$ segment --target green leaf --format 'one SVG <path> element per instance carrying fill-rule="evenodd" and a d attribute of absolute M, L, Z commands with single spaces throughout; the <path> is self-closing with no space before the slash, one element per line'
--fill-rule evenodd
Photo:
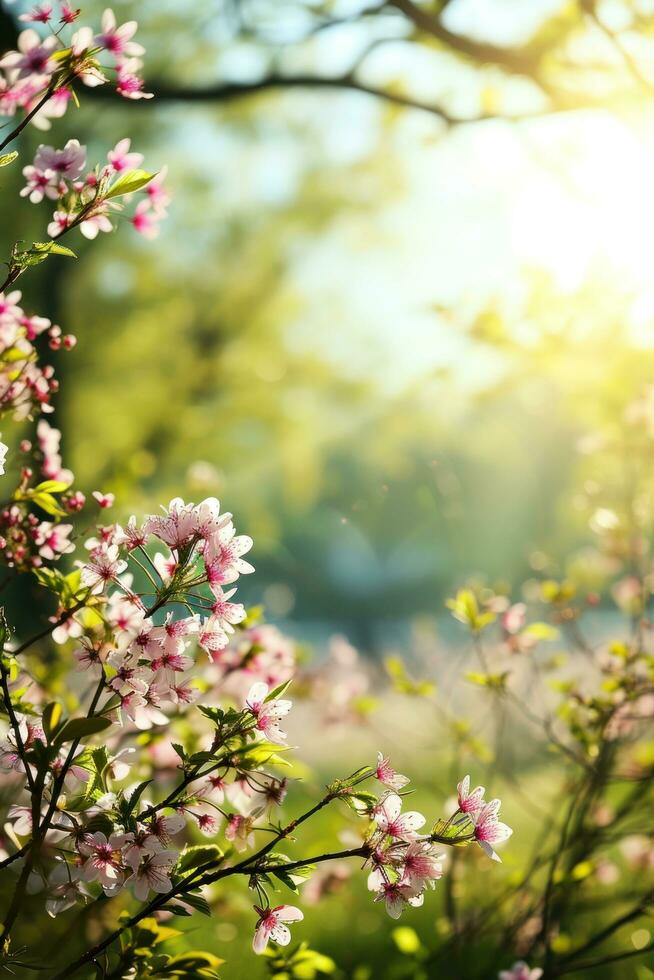
<path fill-rule="evenodd" d="M 105 199 L 109 199 L 133 193 L 145 187 L 156 175 L 140 170 L 133 170 L 125 173 L 118 177 L 105 195 Z"/>
<path fill-rule="evenodd" d="M 56 516 L 61 517 L 66 516 L 66 512 L 62 509 L 54 496 L 48 492 L 38 492 L 35 490 L 31 490 L 26 493 L 21 495 L 23 499 L 29 499 L 44 511 L 51 516 Z M 15 494 L 16 500 L 20 498 Z"/>
<path fill-rule="evenodd" d="M 556 640 L 559 636 L 559 632 L 555 627 L 543 622 L 534 622 L 523 629 L 523 635 L 527 635 L 538 640 Z"/>
<path fill-rule="evenodd" d="M 186 952 L 170 957 L 165 967 L 157 971 L 156 976 L 176 978 L 180 980 L 199 980 L 199 978 L 217 978 L 218 974 L 214 971 L 226 961 L 214 955 L 204 951 L 191 950 Z"/>
<path fill-rule="evenodd" d="M 292 891 L 298 893 L 298 883 L 311 876 L 316 867 L 308 863 L 304 866 L 293 868 L 291 872 L 287 870 L 282 866 L 291 862 L 291 860 L 286 854 L 279 852 L 271 852 L 268 856 L 265 871 L 276 878 Z"/>
<path fill-rule="evenodd" d="M 107 838 L 111 835 L 114 829 L 114 825 L 110 816 L 106 813 L 101 812 L 93 815 L 85 826 L 85 830 L 91 833 L 99 832 L 104 833 Z"/>
<path fill-rule="evenodd" d="M 100 716 L 91 716 L 93 717 L 71 719 L 66 723 L 56 736 L 55 742 L 58 744 L 79 739 L 89 735 L 95 734 L 111 726 L 112 723 L 110 719 Z"/>
<path fill-rule="evenodd" d="M 498 673 L 486 673 L 469 671 L 464 675 L 467 680 L 479 686 L 492 688 L 498 690 L 503 690 L 506 686 L 506 681 L 510 673 L 509 671 Z"/>
<path fill-rule="evenodd" d="M 179 860 L 178 869 L 181 872 L 187 872 L 206 864 L 210 862 L 214 862 L 218 863 L 224 856 L 224 852 L 219 846 L 211 844 L 186 847 Z"/>
<path fill-rule="evenodd" d="M 184 906 L 181 905 L 169 903 L 161 907 L 161 911 L 168 911 L 175 915 L 183 916 L 184 917 L 188 917 L 192 915 L 192 912 Z"/>
<path fill-rule="evenodd" d="M 70 487 L 70 482 L 51 480 L 47 480 L 40 483 L 34 488 L 36 492 L 44 492 L 53 493 L 65 491 Z"/>
<path fill-rule="evenodd" d="M 492 611 L 480 611 L 476 595 L 471 589 L 460 589 L 454 599 L 448 599 L 445 604 L 452 612 L 453 616 L 458 620 L 469 627 L 474 633 L 478 632 L 488 625 L 495 621 L 496 617 Z"/>
<path fill-rule="evenodd" d="M 192 892 L 184 895 L 183 900 L 184 901 L 205 916 L 211 916 L 211 909 L 206 899 L 199 893 Z"/>
<path fill-rule="evenodd" d="M 87 795 L 96 792 L 105 793 L 107 788 L 104 773 L 109 760 L 109 752 L 106 746 L 102 745 L 92 749 L 90 753 L 91 765 L 90 769 L 92 776 L 87 785 L 86 789 Z"/>
<path fill-rule="evenodd" d="M 238 761 L 238 768 L 252 770 L 264 765 L 273 765 L 290 767 L 291 763 L 285 760 L 279 753 L 290 750 L 288 746 L 284 746 L 264 741 L 249 744 L 240 750 L 234 750 L 233 759 Z"/>
<path fill-rule="evenodd" d="M 132 813 L 143 793 L 149 784 L 153 782 L 153 778 L 149 778 L 138 785 L 134 790 L 127 801 L 126 814 L 128 816 Z"/>
<path fill-rule="evenodd" d="M 53 591 L 58 591 L 56 587 L 58 580 L 56 570 L 44 567 L 42 568 L 34 568 L 32 571 L 39 584 Z"/>
<path fill-rule="evenodd" d="M 27 253 L 46 256 L 52 254 L 62 255 L 63 256 L 77 258 L 76 253 L 69 248 L 52 241 L 47 242 L 34 242 Z"/>
<path fill-rule="evenodd" d="M 208 903 L 200 893 L 186 893 L 178 899 L 172 899 L 171 902 L 166 904 L 163 908 L 172 912 L 177 915 L 188 916 L 193 913 L 182 905 L 177 904 L 177 901 L 181 901 L 188 905 L 193 909 L 207 916 L 211 916 L 211 910 Z"/>
<path fill-rule="evenodd" d="M 291 685 L 293 679 L 291 678 L 286 681 L 282 683 L 275 688 L 268 694 L 264 700 L 266 702 L 281 698 Z"/>
<path fill-rule="evenodd" d="M 358 769 L 343 781 L 347 784 L 353 784 L 356 782 L 362 781 L 374 775 L 376 770 L 373 767 L 365 766 Z"/>
<path fill-rule="evenodd" d="M 57 702 L 50 702 L 43 711 L 42 720 L 43 729 L 49 742 L 53 736 L 61 725 L 63 720 L 63 710 L 61 705 Z"/>
<path fill-rule="evenodd" d="M 402 658 L 395 656 L 385 658 L 384 663 L 385 668 L 392 682 L 393 688 L 400 693 L 413 696 L 424 697 L 428 697 L 434 693 L 436 689 L 436 685 L 431 681 L 425 680 L 414 681 L 408 673 Z"/>
<path fill-rule="evenodd" d="M 13 151 L 8 153 L 0 155 L 0 168 L 10 165 L 18 156 L 18 151 Z"/>

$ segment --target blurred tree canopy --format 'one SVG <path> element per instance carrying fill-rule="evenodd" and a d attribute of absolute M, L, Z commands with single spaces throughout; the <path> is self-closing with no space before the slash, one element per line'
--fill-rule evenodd
<path fill-rule="evenodd" d="M 560 553 L 583 534 L 584 515 L 560 516 L 579 466 L 574 442 L 589 428 L 602 391 L 617 412 L 652 372 L 652 352 L 632 342 L 622 320 L 623 296 L 597 278 L 562 298 L 555 281 L 525 273 L 520 304 L 480 292 L 475 308 L 438 299 L 449 279 L 441 248 L 433 245 L 433 300 L 408 296 L 406 307 L 420 307 L 425 337 L 410 372 L 394 361 L 386 334 L 408 350 L 416 343 L 404 320 L 376 329 L 377 308 L 411 287 L 411 256 L 394 244 L 394 230 L 413 233 L 412 217 L 395 216 L 395 226 L 381 221 L 425 175 L 414 161 L 437 146 L 455 147 L 443 166 L 484 168 L 487 161 L 457 147 L 458 134 L 472 130 L 528 135 L 541 117 L 610 112 L 627 119 L 648 105 L 654 84 L 653 11 L 650 3 L 471 0 L 418 4 L 405 0 L 384 3 L 142 1 L 115 5 L 118 18 L 138 17 L 149 87 L 157 96 L 155 112 L 89 90 L 51 139 L 82 135 L 91 160 L 100 159 L 120 136 L 129 135 L 152 169 L 168 163 L 175 200 L 170 221 L 153 249 L 122 233 L 89 247 L 80 241 L 78 264 L 49 263 L 25 285 L 28 305 L 80 335 L 80 347 L 57 368 L 68 375 L 57 409 L 73 467 L 82 482 L 119 492 L 122 508 L 149 509 L 175 494 L 218 494 L 256 541 L 254 598 L 264 597 L 272 614 L 328 624 L 373 648 L 393 625 L 423 611 L 437 614 L 451 584 L 479 566 L 496 579 L 522 577 L 534 548 Z M 18 212 L 42 229 L 46 215 L 16 196 L 0 232 L 5 247 Z M 465 224 L 474 246 L 477 214 L 455 199 L 449 221 Z M 23 3 L 3 5 L 3 40 L 12 44 Z M 390 274 L 382 283 L 366 258 L 382 241 Z M 22 137 L 26 159 L 48 135 L 31 131 Z M 98 18 L 104 4 L 91 3 L 84 14 Z M 367 318 L 360 304 L 376 293 Z M 471 246 L 469 274 L 474 277 L 476 254 Z"/>

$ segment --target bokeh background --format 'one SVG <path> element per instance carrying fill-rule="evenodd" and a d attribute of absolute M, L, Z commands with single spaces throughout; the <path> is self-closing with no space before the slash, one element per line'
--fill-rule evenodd
<path fill-rule="evenodd" d="M 589 433 L 619 414 L 653 377 L 654 361 L 654 82 L 653 5 L 650 1 L 454 0 L 436 3 L 198 0 L 115 1 L 117 19 L 138 18 L 153 103 L 125 103 L 97 89 L 56 126 L 56 145 L 78 135 L 96 161 L 127 135 L 153 170 L 167 165 L 173 202 L 158 241 L 146 244 L 127 227 L 92 244 L 77 242 L 78 262 L 47 262 L 25 281 L 25 304 L 79 335 L 79 348 L 56 366 L 63 386 L 55 417 L 64 434 L 64 452 L 81 485 L 117 493 L 119 518 L 151 510 L 172 497 L 218 496 L 254 541 L 255 576 L 241 582 L 241 594 L 321 659 L 332 636 L 342 634 L 372 661 L 400 651 L 410 664 L 429 655 L 435 681 L 451 683 L 449 656 L 461 639 L 445 613 L 444 600 L 474 570 L 492 584 L 517 582 L 560 563 L 586 540 L 593 488 L 581 450 Z M 355 976 L 358 962 L 385 961 L 389 922 L 355 891 L 310 915 L 306 934 Z M 434 810 L 448 785 L 445 747 L 435 744 L 427 705 L 419 725 L 389 704 L 393 724 L 412 728 L 399 767 L 421 759 L 420 802 Z M 370 753 L 390 721 L 382 716 L 358 733 L 335 734 L 328 747 L 307 746 L 306 761 L 328 774 L 357 746 Z M 38 240 L 50 215 L 12 193 L 5 194 L 0 236 L 5 251 L 19 224 Z M 228 919 L 212 927 L 227 977 L 258 975 Z M 2 30 L 9 39 L 25 3 L 3 5 Z M 30 130 L 23 137 L 26 155 L 51 136 Z M 433 941 L 434 910 L 425 909 L 416 919 Z M 98 19 L 104 4 L 85 2 L 85 22 Z M 422 27 L 424 12 L 441 26 L 436 35 Z"/>

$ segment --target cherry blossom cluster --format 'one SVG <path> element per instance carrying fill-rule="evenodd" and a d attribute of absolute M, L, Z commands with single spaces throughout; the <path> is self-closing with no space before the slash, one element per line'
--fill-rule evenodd
<path fill-rule="evenodd" d="M 61 433 L 42 417 L 36 426 L 37 446 L 29 440 L 21 440 L 19 449 L 29 460 L 30 465 L 22 465 L 20 472 L 20 480 L 12 496 L 0 511 L 0 546 L 6 565 L 22 570 L 37 569 L 47 562 L 55 562 L 63 555 L 72 553 L 75 547 L 71 538 L 74 529 L 72 523 L 61 523 L 61 518 L 81 510 L 86 500 L 83 493 L 70 489 L 73 479 L 72 471 L 64 468 L 59 450 Z M 43 510 L 53 519 L 43 518 Z"/>
<path fill-rule="evenodd" d="M 111 8 L 103 12 L 99 31 L 94 31 L 89 25 L 72 29 L 81 13 L 65 0 L 59 4 L 41 3 L 19 19 L 51 30 L 44 38 L 34 26 L 19 33 L 17 50 L 7 52 L 0 60 L 0 116 L 12 117 L 22 111 L 38 129 L 45 130 L 51 128 L 51 121 L 64 115 L 73 96 L 73 88 L 77 81 L 90 88 L 111 82 L 119 94 L 128 99 L 152 98 L 152 94 L 145 91 L 141 73 L 144 48 L 134 40 L 138 24 L 132 21 L 119 25 Z"/>
<path fill-rule="evenodd" d="M 0 743 L 0 769 L 36 779 L 39 754 L 49 750 L 49 762 L 39 820 L 46 822 L 62 786 L 73 804 L 69 810 L 63 797 L 57 801 L 57 823 L 46 831 L 44 849 L 51 859 L 49 872 L 33 872 L 31 891 L 45 890 L 47 911 L 53 916 L 94 895 L 88 887 L 96 883 L 108 897 L 128 886 L 139 901 L 146 901 L 150 892 L 165 893 L 172 888 L 171 873 L 180 856 L 182 844 L 175 846 L 174 839 L 191 823 L 203 834 L 214 839 L 223 823 L 225 840 L 237 852 L 253 846 L 257 819 L 285 801 L 286 782 L 251 764 L 245 748 L 242 768 L 233 747 L 245 738 L 255 740 L 249 747 L 287 740 L 278 723 L 291 709 L 291 702 L 274 696 L 261 682 L 254 685 L 240 711 L 232 711 L 228 737 L 217 733 L 213 739 L 213 751 L 204 752 L 201 763 L 186 773 L 181 789 L 162 804 L 154 805 L 130 790 L 113 789 L 127 778 L 136 756 L 135 748 L 110 749 L 109 744 L 119 741 L 110 731 L 103 749 L 76 751 L 71 760 L 50 720 L 44 715 L 17 716 L 18 725 Z M 106 672 L 113 677 L 100 685 L 107 700 L 101 712 L 115 723 L 121 710 L 112 711 L 115 694 L 139 683 L 136 677 L 127 678 L 120 667 L 114 674 L 109 656 Z M 34 833 L 32 805 L 15 804 L 9 811 L 11 835 L 17 845 Z M 151 633 L 149 642 L 163 660 L 169 637 L 163 629 L 157 642 Z M 159 680 L 170 669 L 150 661 Z M 100 779 L 103 790 L 90 791 L 90 783 Z M 169 724 L 168 717 L 153 717 L 154 723 Z M 132 816 L 131 799 L 138 800 L 138 812 Z M 231 747 L 221 756 L 218 750 L 223 745 Z M 79 802 L 86 795 L 85 807 Z"/>
<path fill-rule="evenodd" d="M 426 888 L 433 887 L 443 874 L 443 853 L 439 853 L 436 844 L 459 844 L 477 842 L 493 860 L 500 860 L 491 845 L 506 840 L 513 831 L 498 819 L 500 800 L 484 802 L 484 789 L 479 787 L 470 792 L 470 777 L 466 776 L 458 785 L 458 806 L 454 814 L 446 821 L 438 823 L 431 834 L 422 836 L 419 832 L 426 822 L 425 816 L 417 811 L 402 812 L 403 800 L 401 793 L 409 782 L 409 778 L 398 773 L 380 752 L 374 776 L 389 790 L 369 811 L 376 828 L 369 840 L 371 851 L 370 861 L 372 868 L 368 880 L 368 888 L 375 893 L 375 901 L 383 901 L 390 916 L 397 919 L 405 906 L 422 906 Z"/>
<path fill-rule="evenodd" d="M 99 232 L 113 231 L 112 217 L 119 215 L 124 209 L 124 204 L 115 199 L 119 196 L 129 200 L 135 191 L 142 194 L 130 220 L 134 228 L 146 238 L 154 238 L 158 233 L 158 224 L 166 215 L 169 196 L 163 184 L 166 174 L 165 170 L 153 176 L 138 170 L 143 161 L 143 154 L 131 151 L 129 139 L 122 139 L 107 155 L 107 163 L 85 173 L 86 163 L 86 148 L 75 139 L 70 139 L 61 150 L 41 143 L 37 150 L 32 164 L 22 168 L 26 183 L 20 194 L 36 205 L 45 199 L 55 202 L 56 209 L 46 230 L 52 239 L 60 238 L 67 230 L 77 227 L 87 239 L 95 239 Z"/>
<path fill-rule="evenodd" d="M 254 568 L 241 557 L 251 549 L 252 538 L 236 534 L 230 513 L 221 514 L 218 500 L 211 497 L 196 506 L 175 498 L 162 515 L 153 515 L 139 526 L 133 517 L 124 528 L 115 524 L 97 527 L 97 536 L 88 540 L 89 560 L 80 563 L 80 594 L 90 597 L 101 612 L 102 624 L 86 627 L 85 603 L 70 611 L 56 638 L 80 637 L 83 644 L 76 655 L 81 669 L 100 669 L 113 674 L 109 685 L 118 699 L 118 714 L 143 729 L 168 721 L 161 709 L 195 701 L 198 692 L 181 676 L 195 664 L 189 652 L 192 641 L 214 658 L 227 646 L 230 635 L 246 615 L 243 605 L 230 601 L 235 590 L 222 588 Z M 188 614 L 180 615 L 169 608 L 163 623 L 156 625 L 152 614 L 170 605 L 183 608 Z M 138 592 L 133 586 L 134 572 L 145 578 L 144 591 Z M 99 494 L 101 505 L 112 502 Z"/>
<path fill-rule="evenodd" d="M 452 821 L 455 826 L 468 822 L 472 823 L 472 834 L 473 838 L 489 857 L 496 861 L 501 861 L 493 845 L 501 843 L 510 837 L 513 830 L 499 820 L 500 800 L 496 799 L 487 802 L 484 798 L 485 789 L 479 786 L 470 791 L 470 777 L 466 776 L 462 782 L 457 785 L 458 799 L 458 809 Z"/>
<path fill-rule="evenodd" d="M 71 350 L 77 339 L 71 334 L 62 335 L 62 330 L 45 317 L 26 314 L 21 305 L 21 291 L 15 290 L 7 293 L 0 293 L 0 415 L 10 415 L 19 421 L 40 412 L 52 412 L 51 397 L 59 388 L 51 365 L 39 366 L 34 341 L 42 334 L 48 337 L 48 344 L 54 350 Z"/>
<path fill-rule="evenodd" d="M 423 904 L 426 890 L 432 889 L 443 874 L 444 853 L 439 851 L 438 845 L 463 845 L 477 841 L 489 855 L 499 860 L 494 851 L 487 846 L 490 840 L 496 843 L 509 837 L 512 830 L 497 820 L 500 802 L 495 800 L 488 804 L 483 801 L 484 792 L 481 787 L 469 792 L 470 779 L 468 775 L 458 786 L 458 807 L 448 821 L 438 821 L 431 834 L 419 834 L 426 822 L 425 816 L 417 811 L 402 812 L 403 800 L 401 794 L 409 783 L 409 778 L 397 772 L 388 759 L 379 752 L 376 768 L 354 774 L 353 785 L 344 791 L 352 792 L 355 808 L 372 819 L 373 829 L 366 837 L 361 851 L 371 868 L 368 877 L 368 887 L 375 895 L 375 902 L 383 901 L 389 915 L 396 920 L 407 906 L 418 907 Z M 291 941 L 287 924 L 303 919 L 302 911 L 295 906 L 283 905 L 272 907 L 268 904 L 253 907 L 258 916 L 253 942 L 254 952 L 262 953 L 270 940 L 285 947 Z M 371 794 L 356 793 L 356 785 L 373 775 L 386 789 L 379 800 L 370 799 Z"/>

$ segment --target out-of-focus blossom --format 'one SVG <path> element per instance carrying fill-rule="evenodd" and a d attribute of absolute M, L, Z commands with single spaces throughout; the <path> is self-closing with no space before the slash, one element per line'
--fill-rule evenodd
<path fill-rule="evenodd" d="M 539 980 L 543 975 L 543 970 L 539 968 L 530 968 L 525 961 L 518 961 L 508 970 L 501 970 L 498 975 L 499 980 Z"/>

